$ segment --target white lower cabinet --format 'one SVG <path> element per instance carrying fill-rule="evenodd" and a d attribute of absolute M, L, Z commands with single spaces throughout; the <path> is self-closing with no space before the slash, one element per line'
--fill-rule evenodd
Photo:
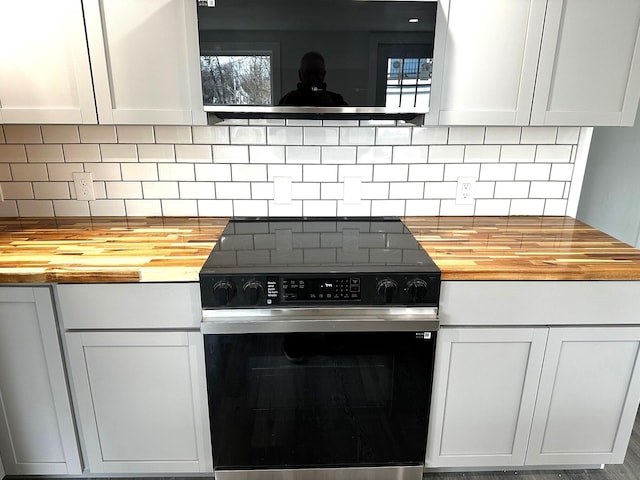
<path fill-rule="evenodd" d="M 426 463 L 427 467 L 498 466 L 520 465 L 524 463 L 539 378 L 542 366 L 547 330 L 543 328 L 494 328 L 476 329 L 453 328 L 440 330 L 438 335 Z"/>
<path fill-rule="evenodd" d="M 623 463 L 640 399 L 640 327 L 608 327 L 466 328 L 442 328 L 438 338 L 426 463 L 426 467 L 499 467 L 552 465 L 561 466 Z"/>
<path fill-rule="evenodd" d="M 0 467 L 0 479 L 3 475 L 64 474 L 82 474 L 78 445 L 73 422 L 50 287 L 0 287 L 0 454 L 4 471 Z"/>
<path fill-rule="evenodd" d="M 128 473 L 211 472 L 212 468 L 204 367 L 203 339 L 199 332 L 102 332 L 71 332 L 65 333 L 79 418 L 80 432 L 85 451 L 87 466 L 90 473 Z"/>

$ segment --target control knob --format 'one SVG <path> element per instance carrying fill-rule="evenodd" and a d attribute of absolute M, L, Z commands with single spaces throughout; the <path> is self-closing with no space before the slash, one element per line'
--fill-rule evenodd
<path fill-rule="evenodd" d="M 213 294 L 215 299 L 219 305 L 226 305 L 234 296 L 236 292 L 235 286 L 231 281 L 222 280 L 215 283 L 213 289 Z"/>
<path fill-rule="evenodd" d="M 261 297 L 264 290 L 264 286 L 261 282 L 254 280 L 249 280 L 244 284 L 243 289 L 244 296 L 247 304 L 252 305 L 256 305 Z"/>
<path fill-rule="evenodd" d="M 407 282 L 405 289 L 410 299 L 415 302 L 422 302 L 425 300 L 428 288 L 427 282 L 424 280 L 419 278 L 415 278 Z"/>
<path fill-rule="evenodd" d="M 397 290 L 398 285 L 396 281 L 388 278 L 380 281 L 377 285 L 377 292 L 378 296 L 382 298 L 385 303 L 390 303 Z"/>

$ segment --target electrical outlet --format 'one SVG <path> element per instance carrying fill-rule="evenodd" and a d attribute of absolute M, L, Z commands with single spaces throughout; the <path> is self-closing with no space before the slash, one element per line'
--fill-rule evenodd
<path fill-rule="evenodd" d="M 95 193 L 93 185 L 92 175 L 90 172 L 84 173 L 78 172 L 73 173 L 73 177 L 77 200 L 95 200 Z"/>
<path fill-rule="evenodd" d="M 456 200 L 456 204 L 463 205 L 469 205 L 474 203 L 475 199 L 475 187 L 476 177 L 458 177 L 457 182 Z"/>

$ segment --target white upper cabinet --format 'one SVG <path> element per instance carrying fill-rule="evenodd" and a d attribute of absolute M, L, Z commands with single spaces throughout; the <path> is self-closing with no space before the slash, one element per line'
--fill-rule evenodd
<path fill-rule="evenodd" d="M 196 4 L 195 0 L 84 0 L 85 18 L 99 123 L 106 124 L 205 124 L 206 120 L 202 103 L 200 80 Z"/>
<path fill-rule="evenodd" d="M 446 39 L 439 123 L 443 125 L 528 125 L 531 108 L 539 50 L 544 20 L 545 1 L 536 0 L 443 0 L 439 3 L 446 17 Z"/>
<path fill-rule="evenodd" d="M 637 0 L 548 0 L 548 4 L 531 119 L 531 125 L 633 125 L 640 95 L 640 60 L 639 56 L 640 4 Z"/>
<path fill-rule="evenodd" d="M 0 105 L 0 123 L 96 123 L 96 115 L 82 13 L 81 0 L 3 0 L 0 4 Z"/>

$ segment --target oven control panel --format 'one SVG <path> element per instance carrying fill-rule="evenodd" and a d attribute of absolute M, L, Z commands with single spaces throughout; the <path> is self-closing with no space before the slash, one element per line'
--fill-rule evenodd
<path fill-rule="evenodd" d="M 388 305 L 437 306 L 440 292 L 440 274 L 390 274 L 294 275 L 265 276 L 231 275 L 226 276 L 206 275 L 200 277 L 202 308 L 257 307 L 343 305 L 365 306 Z"/>

